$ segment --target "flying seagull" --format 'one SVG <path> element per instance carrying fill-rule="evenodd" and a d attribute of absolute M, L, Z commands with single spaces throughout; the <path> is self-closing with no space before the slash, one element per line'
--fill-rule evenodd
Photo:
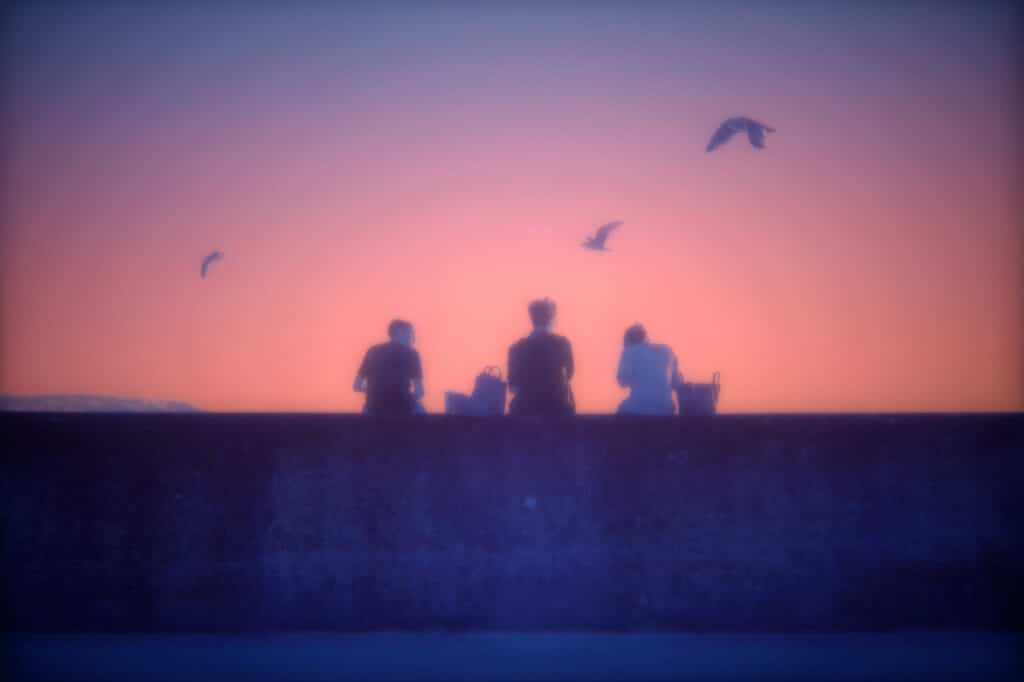
<path fill-rule="evenodd" d="M 203 259 L 201 267 L 201 277 L 205 278 L 210 267 L 214 262 L 222 259 L 224 255 L 219 251 L 214 251 Z"/>
<path fill-rule="evenodd" d="M 587 237 L 582 246 L 588 249 L 598 251 L 605 251 L 610 250 L 605 247 L 605 243 L 611 232 L 622 225 L 622 221 L 615 221 L 599 227 L 594 237 Z"/>
<path fill-rule="evenodd" d="M 775 132 L 775 129 L 752 119 L 744 117 L 734 117 L 724 121 L 716 131 L 707 145 L 706 152 L 710 152 L 724 144 L 737 132 L 745 131 L 752 146 L 759 149 L 764 149 L 765 132 Z"/>

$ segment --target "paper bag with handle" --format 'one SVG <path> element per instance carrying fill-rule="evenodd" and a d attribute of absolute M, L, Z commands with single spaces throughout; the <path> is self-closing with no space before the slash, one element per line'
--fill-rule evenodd
<path fill-rule="evenodd" d="M 445 396 L 446 414 L 477 416 L 499 416 L 504 414 L 507 391 L 507 384 L 503 379 L 499 368 L 492 366 L 488 366 L 476 377 L 473 393 L 469 395 L 453 392 L 446 392 Z"/>
<path fill-rule="evenodd" d="M 710 383 L 683 382 L 676 390 L 679 412 L 680 416 L 710 416 L 715 414 L 720 391 L 720 372 L 715 372 Z"/>

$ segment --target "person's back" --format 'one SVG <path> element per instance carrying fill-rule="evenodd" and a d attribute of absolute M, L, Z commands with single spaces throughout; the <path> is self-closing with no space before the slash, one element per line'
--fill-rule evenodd
<path fill-rule="evenodd" d="M 556 414 L 573 414 L 574 410 L 568 381 L 571 376 L 571 346 L 565 337 L 546 332 L 541 332 L 525 337 L 512 346 L 509 353 L 509 383 L 517 388 L 510 407 L 510 413 L 523 415 Z"/>
<path fill-rule="evenodd" d="M 630 388 L 630 396 L 620 404 L 618 412 L 622 414 L 671 415 L 675 409 L 671 392 L 681 381 L 675 355 L 668 345 L 651 343 L 646 340 L 646 332 L 637 325 L 628 330 L 617 373 L 619 385 Z"/>
<path fill-rule="evenodd" d="M 518 341 L 510 348 L 508 363 L 508 384 L 514 395 L 509 407 L 510 415 L 566 415 L 575 413 L 575 407 L 569 383 L 574 371 L 571 345 L 566 337 L 551 333 L 548 329 L 554 317 L 554 304 L 547 300 L 531 302 L 530 313 L 534 323 L 534 331 L 528 336 Z"/>
<path fill-rule="evenodd" d="M 392 340 L 371 347 L 367 352 L 357 374 L 355 389 L 366 391 L 365 413 L 371 415 L 407 415 L 418 411 L 418 398 L 422 396 L 422 372 L 419 354 L 412 346 L 412 327 L 403 321 L 396 321 L 393 325 L 394 329 L 388 329 Z"/>

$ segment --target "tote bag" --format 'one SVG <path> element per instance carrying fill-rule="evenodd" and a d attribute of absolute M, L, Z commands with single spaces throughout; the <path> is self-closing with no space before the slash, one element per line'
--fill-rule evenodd
<path fill-rule="evenodd" d="M 720 391 L 720 372 L 714 372 L 711 383 L 701 383 L 685 382 L 676 389 L 680 416 L 710 416 L 715 414 Z"/>
<path fill-rule="evenodd" d="M 499 416 L 504 414 L 507 392 L 507 384 L 503 379 L 499 368 L 492 366 L 488 366 L 476 377 L 473 393 L 469 395 L 453 392 L 445 392 L 445 410 L 447 414 L 474 416 Z"/>
<path fill-rule="evenodd" d="M 503 380 L 500 368 L 493 366 L 488 366 L 476 378 L 472 396 L 483 415 L 504 415 L 507 392 L 507 383 Z"/>

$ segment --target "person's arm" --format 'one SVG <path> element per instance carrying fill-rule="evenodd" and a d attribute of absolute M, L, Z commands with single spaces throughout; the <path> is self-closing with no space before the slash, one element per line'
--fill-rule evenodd
<path fill-rule="evenodd" d="M 618 384 L 623 387 L 629 387 L 631 382 L 631 376 L 630 368 L 627 362 L 627 355 L 624 349 L 620 356 L 620 360 L 616 376 Z"/>
<path fill-rule="evenodd" d="M 507 378 L 508 388 L 511 393 L 515 393 L 519 387 L 519 369 L 514 345 L 508 351 Z"/>
<path fill-rule="evenodd" d="M 364 357 L 356 376 L 353 385 L 353 390 L 356 392 L 361 392 L 365 393 L 367 388 L 366 375 L 367 366 L 369 358 L 369 350 Z"/>
<path fill-rule="evenodd" d="M 677 359 L 674 352 L 671 357 L 671 388 L 676 389 L 682 387 L 683 383 L 683 378 L 680 372 L 679 372 Z"/>
<path fill-rule="evenodd" d="M 574 361 L 572 351 L 571 344 L 567 338 L 565 338 L 565 356 L 564 363 L 566 378 L 567 380 L 571 380 L 574 375 Z"/>
<path fill-rule="evenodd" d="M 422 367 L 419 354 L 415 352 L 414 359 L 412 382 L 413 391 L 412 394 L 415 400 L 419 401 L 425 394 L 423 379 Z"/>

